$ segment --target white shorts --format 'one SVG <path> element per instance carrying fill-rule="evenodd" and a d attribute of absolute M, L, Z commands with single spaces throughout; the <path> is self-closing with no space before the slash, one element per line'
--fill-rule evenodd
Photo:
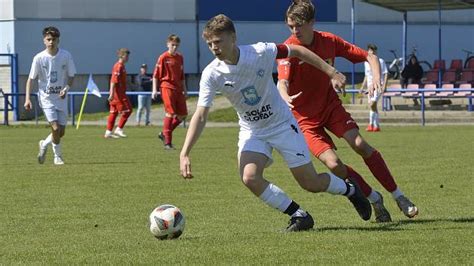
<path fill-rule="evenodd" d="M 43 111 L 48 122 L 50 123 L 54 121 L 57 121 L 59 125 L 66 126 L 67 124 L 67 114 L 65 111 L 59 110 L 55 108 L 44 108 Z"/>
<path fill-rule="evenodd" d="M 238 145 L 239 149 L 238 154 L 239 158 L 242 151 L 248 151 L 261 153 L 268 157 L 269 159 L 265 167 L 269 166 L 273 163 L 272 152 L 274 147 L 279 152 L 286 162 L 289 168 L 294 168 L 310 163 L 311 159 L 309 150 L 302 133 L 296 121 L 292 119 L 275 130 L 271 130 L 276 134 L 270 134 L 264 137 L 260 136 L 252 136 L 251 132 L 247 131 L 240 131 Z"/>

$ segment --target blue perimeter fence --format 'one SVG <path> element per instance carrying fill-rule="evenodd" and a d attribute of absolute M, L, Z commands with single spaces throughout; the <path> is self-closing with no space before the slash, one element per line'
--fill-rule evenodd
<path fill-rule="evenodd" d="M 392 110 L 391 105 L 391 98 L 394 97 L 417 98 L 421 98 L 420 123 L 424 126 L 426 122 L 425 117 L 425 112 L 426 110 L 424 100 L 432 98 L 460 98 L 454 95 L 452 96 L 445 96 L 441 97 L 436 95 L 427 97 L 425 93 L 451 92 L 453 93 L 464 92 L 471 93 L 465 96 L 468 100 L 468 111 L 470 112 L 474 111 L 473 104 L 474 88 L 468 89 L 449 89 L 441 88 L 443 89 L 436 88 L 438 89 L 389 89 L 385 92 L 396 93 L 400 93 L 396 95 L 386 96 L 382 96 L 382 107 L 384 111 L 388 111 Z M 9 111 L 16 111 L 12 103 L 18 102 L 18 96 L 25 96 L 25 93 L 4 93 L 4 120 L 3 125 L 9 125 Z M 72 125 L 75 125 L 76 108 L 75 101 L 75 97 L 84 97 L 85 92 L 79 92 L 76 91 L 67 93 L 69 104 L 69 115 L 71 113 Z M 34 109 L 36 125 L 38 123 L 38 94 L 31 94 L 31 96 L 36 98 Z M 355 95 L 359 93 L 359 90 L 350 89 L 345 92 L 352 94 L 352 102 L 355 103 Z M 135 92 L 126 92 L 127 95 L 151 95 L 151 92 Z M 190 96 L 198 96 L 198 91 L 192 91 L 187 93 Z M 408 96 L 404 96 L 404 94 L 409 92 L 414 93 L 418 93 L 418 95 Z M 100 95 L 109 95 L 109 91 L 103 91 Z"/>

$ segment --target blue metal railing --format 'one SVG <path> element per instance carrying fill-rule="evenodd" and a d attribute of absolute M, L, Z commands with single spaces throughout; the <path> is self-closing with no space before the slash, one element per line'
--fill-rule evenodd
<path fill-rule="evenodd" d="M 449 96 L 438 96 L 434 95 L 429 97 L 425 96 L 425 93 L 430 92 L 451 92 L 455 93 L 462 92 L 467 92 L 472 93 L 462 97 L 468 99 L 468 111 L 470 112 L 474 111 L 473 103 L 474 93 L 474 88 L 470 89 L 443 89 L 387 89 L 386 93 L 399 93 L 401 94 L 386 96 L 385 93 L 382 97 L 382 108 L 385 112 L 391 110 L 391 97 L 421 98 L 421 124 L 425 126 L 425 109 L 424 98 L 460 98 L 456 94 Z M 8 125 L 8 112 L 16 110 L 11 103 L 17 101 L 19 96 L 25 96 L 25 93 L 4 93 L 4 125 Z M 79 96 L 84 96 L 85 92 L 73 91 L 67 93 L 69 104 L 69 112 L 71 115 L 72 121 L 72 125 L 75 125 L 75 116 L 76 112 L 75 103 L 75 98 Z M 151 95 L 151 92 L 137 92 L 131 91 L 125 93 L 128 95 Z M 352 99 L 354 99 L 354 95 L 359 93 L 359 90 L 353 89 L 349 89 L 345 92 L 352 94 Z M 35 120 L 38 125 L 38 105 L 34 103 Z M 190 96 L 198 96 L 198 91 L 192 91 L 187 93 Z M 408 92 L 419 93 L 419 95 L 409 96 L 404 94 Z M 105 96 L 109 95 L 109 91 L 103 91 L 100 95 Z M 37 94 L 31 94 L 31 96 L 36 98 L 36 103 L 37 103 Z M 8 100 L 13 97 L 12 101 Z"/>

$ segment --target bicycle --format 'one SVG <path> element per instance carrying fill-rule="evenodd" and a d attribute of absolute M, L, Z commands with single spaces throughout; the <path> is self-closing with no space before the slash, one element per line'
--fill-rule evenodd
<path fill-rule="evenodd" d="M 388 70 L 389 78 L 394 79 L 399 79 L 401 76 L 401 71 L 402 73 L 404 67 L 403 64 L 403 57 L 398 57 L 396 53 L 396 50 L 389 50 L 394 56 L 394 58 L 390 64 L 388 68 Z M 423 69 L 424 72 L 426 72 L 433 68 L 432 67 L 430 63 L 426 61 L 422 61 L 418 60 L 419 63 Z M 416 56 L 417 51 L 417 47 L 413 47 L 411 52 L 408 57 L 408 59 L 412 56 Z"/>
<path fill-rule="evenodd" d="M 462 49 L 462 51 L 466 53 L 466 59 L 464 61 L 464 69 L 466 69 L 468 67 L 469 63 L 470 60 L 474 60 L 474 55 L 471 54 L 474 54 L 474 52 L 468 50 Z"/>

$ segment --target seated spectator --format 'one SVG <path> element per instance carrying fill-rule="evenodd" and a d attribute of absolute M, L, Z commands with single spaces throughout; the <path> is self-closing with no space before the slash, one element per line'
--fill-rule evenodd
<path fill-rule="evenodd" d="M 402 85 L 402 88 L 406 88 L 408 84 L 420 84 L 423 76 L 423 70 L 418 61 L 417 57 L 413 55 L 412 55 L 409 60 L 408 62 L 405 66 L 401 74 L 400 84 Z"/>

